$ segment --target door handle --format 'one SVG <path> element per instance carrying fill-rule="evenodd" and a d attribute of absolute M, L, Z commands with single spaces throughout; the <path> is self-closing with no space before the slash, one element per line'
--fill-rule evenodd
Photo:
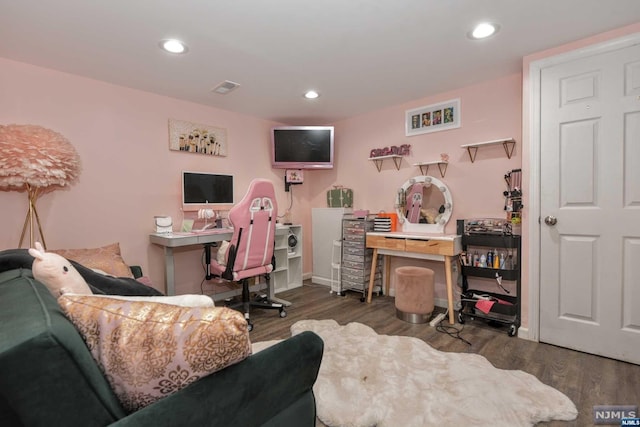
<path fill-rule="evenodd" d="M 553 216 L 546 216 L 544 220 L 545 224 L 550 225 L 548 226 L 553 226 L 557 224 L 557 218 Z"/>

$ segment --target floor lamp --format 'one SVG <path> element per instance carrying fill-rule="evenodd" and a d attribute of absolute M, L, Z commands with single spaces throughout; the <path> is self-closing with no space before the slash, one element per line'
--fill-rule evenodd
<path fill-rule="evenodd" d="M 36 203 L 39 193 L 39 187 L 32 187 L 28 184 L 26 185 L 28 198 L 28 204 L 29 204 L 18 247 L 21 248 L 26 232 L 27 228 L 29 228 L 29 247 L 34 247 L 35 240 L 34 225 L 34 219 L 37 224 L 40 240 L 44 248 L 46 249 L 46 243 L 42 229 L 42 227 L 36 207 Z"/>
<path fill-rule="evenodd" d="M 36 201 L 41 194 L 73 184 L 79 175 L 80 165 L 79 157 L 75 149 L 65 137 L 54 131 L 37 125 L 0 125 L 0 157 L 2 161 L 0 165 L 0 188 L 4 190 L 26 192 L 28 197 L 28 208 L 18 247 L 22 246 L 26 233 L 29 228 L 29 247 L 33 247 L 36 240 L 36 227 L 44 248 L 46 248 L 40 217 L 36 208 Z"/>

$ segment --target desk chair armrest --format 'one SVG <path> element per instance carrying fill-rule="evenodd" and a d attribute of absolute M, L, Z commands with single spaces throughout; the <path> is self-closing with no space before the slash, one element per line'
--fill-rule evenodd
<path fill-rule="evenodd" d="M 230 244 L 228 248 L 227 257 L 227 262 L 225 271 L 222 274 L 222 278 L 233 282 L 233 267 L 235 263 L 237 250 L 236 249 L 236 245 Z"/>
<path fill-rule="evenodd" d="M 141 267 L 139 266 L 129 266 L 129 270 L 130 269 L 132 273 L 134 278 L 137 279 L 143 276 L 143 272 Z"/>

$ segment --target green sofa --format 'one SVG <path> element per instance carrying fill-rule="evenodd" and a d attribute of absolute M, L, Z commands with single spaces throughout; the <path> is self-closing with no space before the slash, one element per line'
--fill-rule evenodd
<path fill-rule="evenodd" d="M 33 278 L 30 269 L 19 268 L 0 272 L 0 427 L 21 426 L 137 426 L 193 426 L 248 427 L 252 426 L 291 427 L 315 426 L 316 412 L 312 387 L 316 379 L 323 352 L 323 342 L 317 335 L 307 332 L 292 337 L 249 357 L 241 362 L 203 378 L 181 390 L 134 413 L 125 413 L 75 327 L 63 314 L 56 301 L 44 286 Z"/>

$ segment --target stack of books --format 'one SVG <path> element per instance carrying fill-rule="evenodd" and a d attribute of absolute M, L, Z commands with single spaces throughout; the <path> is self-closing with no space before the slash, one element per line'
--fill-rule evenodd
<path fill-rule="evenodd" d="M 376 217 L 374 220 L 374 231 L 381 232 L 390 232 L 391 230 L 391 218 L 387 217 Z"/>

